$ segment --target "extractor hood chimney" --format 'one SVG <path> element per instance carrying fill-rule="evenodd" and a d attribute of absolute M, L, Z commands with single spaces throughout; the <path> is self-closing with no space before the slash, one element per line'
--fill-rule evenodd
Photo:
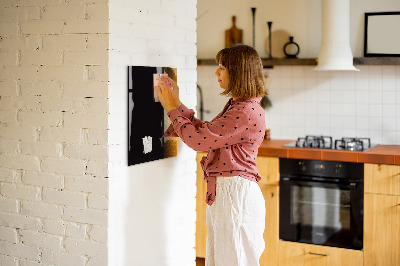
<path fill-rule="evenodd" d="M 321 71 L 338 70 L 347 70 L 358 71 L 358 69 L 353 66 L 353 57 L 350 45 L 350 5 L 349 0 L 322 0 L 322 35 L 321 33 L 322 40 L 321 47 L 318 58 L 318 66 L 313 69 L 316 70 Z"/>

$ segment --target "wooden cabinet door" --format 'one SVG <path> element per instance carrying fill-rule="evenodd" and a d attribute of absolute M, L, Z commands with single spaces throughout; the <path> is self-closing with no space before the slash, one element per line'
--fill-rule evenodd
<path fill-rule="evenodd" d="M 395 266 L 400 265 L 400 196 L 370 194 L 366 193 L 364 200 L 364 259 L 365 263 L 364 266 Z"/>
<path fill-rule="evenodd" d="M 278 214 L 279 186 L 272 186 L 260 185 L 265 201 L 266 207 L 265 232 L 264 230 L 265 249 L 260 259 L 260 266 L 277 266 L 277 254 L 279 235 L 279 219 Z"/>
<path fill-rule="evenodd" d="M 281 266 L 358 266 L 363 265 L 363 253 L 362 251 L 339 248 L 315 245 L 292 242 L 284 241 L 279 241 L 279 258 L 278 265 Z"/>
<path fill-rule="evenodd" d="M 271 157 L 259 156 L 256 159 L 257 168 L 262 178 L 259 182 L 260 185 L 279 185 L 279 158 L 275 157 Z"/>
<path fill-rule="evenodd" d="M 364 173 L 365 177 L 364 184 L 364 192 L 392 195 L 400 195 L 400 165 L 395 165 L 373 164 L 364 164 Z"/>
<path fill-rule="evenodd" d="M 207 190 L 206 183 L 204 180 L 204 175 L 200 163 L 202 157 L 207 155 L 207 153 L 198 152 L 196 160 L 197 162 L 197 179 L 196 186 L 197 184 L 196 203 L 196 257 L 205 258 L 206 254 L 206 237 L 207 233 L 206 224 L 206 207 L 207 205 L 205 201 L 205 195 Z"/>

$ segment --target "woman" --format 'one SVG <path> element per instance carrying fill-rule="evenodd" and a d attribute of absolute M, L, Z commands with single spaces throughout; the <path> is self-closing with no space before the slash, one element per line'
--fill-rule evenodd
<path fill-rule="evenodd" d="M 265 122 L 264 111 L 259 104 L 261 99 L 266 93 L 262 63 L 258 53 L 251 47 L 244 45 L 240 45 L 223 49 L 216 56 L 216 61 L 219 65 L 215 73 L 218 78 L 219 85 L 223 90 L 222 95 L 226 95 L 231 97 L 220 114 L 215 117 L 211 122 L 203 122 L 198 119 L 194 118 L 194 111 L 189 109 L 179 101 L 178 88 L 171 79 L 165 78 L 156 89 L 162 105 L 168 114 L 172 124 L 167 130 L 165 136 L 179 136 L 186 145 L 197 151 L 208 151 L 207 157 L 203 157 L 201 163 L 207 183 L 207 190 L 206 201 L 208 205 L 206 212 L 207 232 L 206 265 L 229 266 L 259 265 L 259 259 L 265 247 L 263 236 L 265 221 L 265 202 L 261 191 L 257 183 L 261 178 L 258 172 L 255 161 L 259 147 L 263 140 L 265 132 Z"/>

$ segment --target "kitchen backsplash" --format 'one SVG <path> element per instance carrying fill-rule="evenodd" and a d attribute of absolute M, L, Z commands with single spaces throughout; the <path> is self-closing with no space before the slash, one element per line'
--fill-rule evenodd
<path fill-rule="evenodd" d="M 400 144 L 400 66 L 387 66 L 357 65 L 358 71 L 335 71 L 319 72 L 313 70 L 314 66 L 276 66 L 272 69 L 265 69 L 269 94 L 273 106 L 266 111 L 266 119 L 267 127 L 271 129 L 271 137 L 275 139 L 295 139 L 300 136 L 311 135 L 329 135 L 335 138 L 348 137 L 370 137 L 373 144 Z M 228 98 L 218 95 L 221 91 L 214 73 L 216 66 L 198 66 L 198 85 L 202 88 L 204 96 L 204 109 L 210 113 L 204 113 L 204 120 L 210 120 L 220 112 Z M 198 94 L 198 104 L 200 99 Z"/>

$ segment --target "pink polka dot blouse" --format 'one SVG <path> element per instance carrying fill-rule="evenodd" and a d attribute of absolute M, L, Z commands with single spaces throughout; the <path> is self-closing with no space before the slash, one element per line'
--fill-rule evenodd
<path fill-rule="evenodd" d="M 194 111 L 189 109 L 183 104 L 177 109 L 171 110 L 168 115 L 172 123 L 164 135 L 164 137 L 180 137 L 185 144 L 196 151 L 208 151 L 208 155 L 202 158 L 201 163 L 207 185 L 206 204 L 211 205 L 215 201 L 216 181 L 217 176 L 239 176 L 252 181 L 258 182 L 261 178 L 255 162 L 259 148 L 264 138 L 266 126 L 265 123 L 265 114 L 260 104 L 261 97 L 256 98 L 240 99 L 229 99 L 222 112 L 209 122 L 204 122 L 194 117 Z"/>

